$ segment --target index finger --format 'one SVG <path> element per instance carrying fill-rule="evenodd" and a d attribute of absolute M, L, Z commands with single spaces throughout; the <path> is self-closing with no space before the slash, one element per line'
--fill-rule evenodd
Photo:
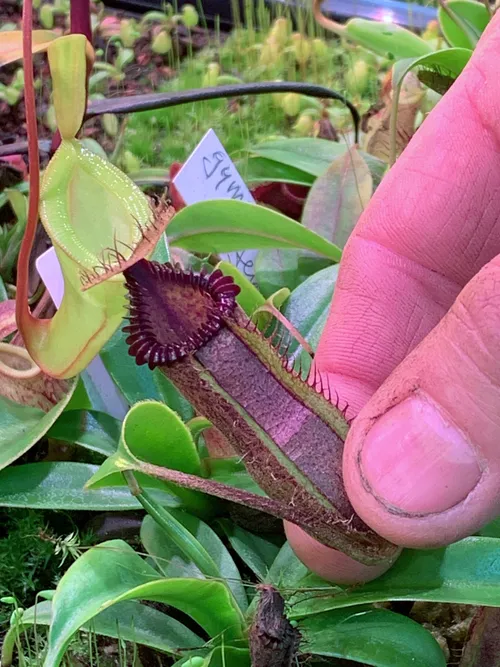
<path fill-rule="evenodd" d="M 328 374 L 329 383 L 354 416 L 392 371 L 441 319 L 466 283 L 489 261 L 500 252 L 500 84 L 496 62 L 500 51 L 500 18 L 497 14 L 492 20 L 482 37 L 466 69 L 419 129 L 402 155 L 380 185 L 347 244 L 342 261 L 328 322 L 316 355 L 316 367 Z"/>

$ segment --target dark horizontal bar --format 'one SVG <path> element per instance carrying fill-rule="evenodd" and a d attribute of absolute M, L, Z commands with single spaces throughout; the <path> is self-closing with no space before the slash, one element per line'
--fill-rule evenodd
<path fill-rule="evenodd" d="M 325 0 L 321 11 L 342 22 L 352 17 L 356 17 L 397 23 L 404 26 L 421 30 L 425 28 L 428 22 L 436 18 L 437 13 L 435 8 L 401 0 Z M 222 27 L 229 30 L 234 24 L 231 8 L 232 3 L 228 0 L 202 0 L 201 4 L 207 21 L 212 27 L 215 23 L 217 16 Z M 162 0 L 105 0 L 106 5 L 136 13 L 142 13 L 153 9 L 162 10 Z M 293 9 L 299 7 L 310 8 L 310 0 L 266 0 L 266 4 L 271 8 L 278 5 L 288 6 Z M 186 3 L 197 5 L 196 0 L 178 0 L 179 7 Z M 240 16 L 244 17 L 244 1 L 240 0 Z"/>
<path fill-rule="evenodd" d="M 299 82 L 264 82 L 262 83 L 240 84 L 203 88 L 195 90 L 180 91 L 165 93 L 155 93 L 133 96 L 129 96 L 92 101 L 87 110 L 86 118 L 107 113 L 129 113 L 157 109 L 182 104 L 227 97 L 266 94 L 281 92 L 295 92 L 304 95 L 322 99 L 334 99 L 345 105 L 351 113 L 355 130 L 355 141 L 358 142 L 358 137 L 360 117 L 356 108 L 342 95 L 324 86 Z"/>

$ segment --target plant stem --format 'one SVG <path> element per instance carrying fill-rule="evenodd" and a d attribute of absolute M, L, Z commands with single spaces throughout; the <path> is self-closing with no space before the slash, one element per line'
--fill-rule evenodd
<path fill-rule="evenodd" d="M 24 234 L 19 253 L 17 267 L 16 320 L 20 329 L 29 325 L 33 319 L 28 306 L 28 284 L 30 256 L 37 228 L 40 190 L 38 138 L 33 69 L 32 40 L 32 25 L 33 13 L 32 0 L 24 0 L 22 16 L 23 48 L 24 93 L 25 111 L 28 141 L 29 185 L 28 214 Z"/>
<path fill-rule="evenodd" d="M 221 578 L 221 574 L 218 567 L 209 554 L 190 532 L 164 508 L 151 498 L 151 496 L 140 487 L 134 474 L 132 471 L 122 471 L 131 492 L 141 504 L 146 511 L 189 560 L 193 562 L 200 570 L 204 575 L 216 578 Z"/>
<path fill-rule="evenodd" d="M 83 34 L 91 44 L 92 42 L 92 34 L 90 16 L 90 4 L 89 0 L 71 0 L 70 9 L 70 30 L 72 34 Z"/>

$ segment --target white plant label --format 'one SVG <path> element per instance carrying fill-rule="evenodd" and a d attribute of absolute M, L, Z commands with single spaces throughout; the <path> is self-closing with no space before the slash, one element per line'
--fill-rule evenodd
<path fill-rule="evenodd" d="M 255 203 L 251 194 L 216 134 L 211 128 L 201 140 L 172 181 L 187 205 L 202 201 L 220 199 L 233 199 L 250 203 Z M 248 279 L 253 280 L 255 275 L 254 266 L 257 250 L 244 250 L 230 253 L 222 253 L 221 257 L 228 260 L 238 268 Z"/>

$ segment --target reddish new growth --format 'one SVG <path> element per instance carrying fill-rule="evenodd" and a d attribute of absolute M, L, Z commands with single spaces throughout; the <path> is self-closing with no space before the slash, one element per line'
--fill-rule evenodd
<path fill-rule="evenodd" d="M 171 363 L 198 349 L 210 340 L 221 329 L 223 316 L 231 315 L 236 305 L 236 297 L 240 290 L 231 277 L 224 276 L 219 269 L 210 274 L 187 272 L 177 266 L 142 260 L 124 272 L 130 300 L 129 325 L 123 329 L 129 334 L 126 341 L 129 346 L 129 354 L 135 357 L 139 365 L 147 363 L 150 369 Z"/>

